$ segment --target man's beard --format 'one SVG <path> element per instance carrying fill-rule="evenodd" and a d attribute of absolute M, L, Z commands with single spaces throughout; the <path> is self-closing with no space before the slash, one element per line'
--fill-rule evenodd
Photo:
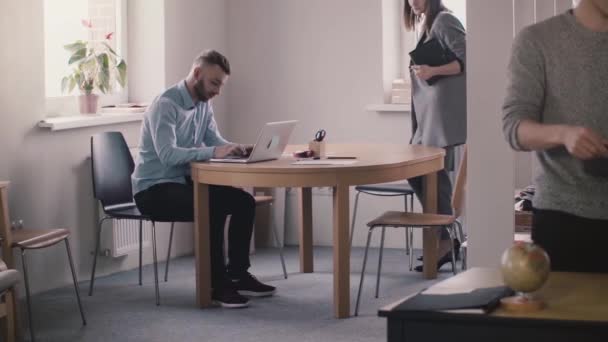
<path fill-rule="evenodd" d="M 197 97 L 201 102 L 206 102 L 209 100 L 209 96 L 207 92 L 205 91 L 204 86 L 203 80 L 201 80 L 195 83 L 194 89 Z"/>

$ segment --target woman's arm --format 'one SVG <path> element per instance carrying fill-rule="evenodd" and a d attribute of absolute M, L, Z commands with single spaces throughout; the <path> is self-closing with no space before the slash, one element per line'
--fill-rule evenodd
<path fill-rule="evenodd" d="M 447 64 L 435 67 L 426 65 L 412 65 L 411 68 L 420 79 L 427 80 L 435 76 L 443 75 L 444 76 L 456 75 L 462 73 L 461 67 L 461 63 L 455 60 Z"/>
<path fill-rule="evenodd" d="M 466 64 L 466 33 L 460 21 L 451 13 L 443 12 L 437 16 L 433 25 L 430 35 L 440 41 L 442 45 L 448 49 L 457 59 L 447 64 L 439 66 L 417 65 L 413 65 L 412 68 L 416 75 L 423 80 L 427 80 L 435 76 L 446 76 L 457 75 L 463 72 Z"/>

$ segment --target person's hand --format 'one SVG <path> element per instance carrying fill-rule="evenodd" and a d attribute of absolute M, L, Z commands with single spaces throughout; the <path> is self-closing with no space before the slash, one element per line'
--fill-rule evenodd
<path fill-rule="evenodd" d="M 244 145 L 240 145 L 242 156 L 246 157 L 250 155 L 252 151 L 254 146 L 249 144 L 242 144 Z"/>
<path fill-rule="evenodd" d="M 428 65 L 412 65 L 411 68 L 417 77 L 425 81 L 435 76 L 435 68 Z"/>
<path fill-rule="evenodd" d="M 213 157 L 216 158 L 224 158 L 228 156 L 236 155 L 240 155 L 241 148 L 240 145 L 236 144 L 225 144 L 227 145 L 216 146 L 214 152 Z"/>
<path fill-rule="evenodd" d="M 591 129 L 585 127 L 575 126 L 565 126 L 563 134 L 563 143 L 570 154 L 579 159 L 585 160 L 603 157 L 608 157 L 608 139 L 604 138 Z"/>

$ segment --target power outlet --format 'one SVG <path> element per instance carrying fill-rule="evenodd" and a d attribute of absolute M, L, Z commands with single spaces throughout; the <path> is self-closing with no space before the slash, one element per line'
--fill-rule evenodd
<path fill-rule="evenodd" d="M 22 229 L 24 223 L 22 219 L 17 219 L 19 220 L 13 220 L 11 223 L 11 228 L 14 230 L 18 229 Z"/>

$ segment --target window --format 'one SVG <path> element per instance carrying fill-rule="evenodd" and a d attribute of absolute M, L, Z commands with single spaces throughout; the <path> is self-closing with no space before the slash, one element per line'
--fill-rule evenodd
<path fill-rule="evenodd" d="M 405 80 L 406 86 L 409 90 L 409 76 L 407 69 L 410 61 L 408 53 L 415 48 L 417 40 L 415 33 L 405 31 L 402 18 L 404 2 L 409 0 L 383 0 L 382 5 L 383 41 L 383 77 L 384 95 L 385 103 L 391 103 L 391 91 L 393 83 L 396 79 L 401 79 Z M 460 20 L 466 29 L 466 0 L 443 0 L 444 5 Z"/>
<path fill-rule="evenodd" d="M 102 41 L 108 33 L 113 32 L 112 38 L 109 42 L 112 48 L 122 57 L 126 60 L 126 0 L 44 0 L 45 76 L 45 92 L 47 100 L 47 105 L 56 110 L 66 106 L 56 105 L 68 101 L 68 96 L 77 95 L 77 89 L 69 94 L 61 92 L 61 79 L 69 73 L 70 69 L 67 63 L 70 53 L 64 49 L 64 45 L 80 40 Z M 127 90 L 114 87 L 114 93 L 105 95 L 100 98 L 101 104 L 127 102 Z M 83 20 L 90 22 L 92 29 L 87 29 L 83 24 Z"/>

